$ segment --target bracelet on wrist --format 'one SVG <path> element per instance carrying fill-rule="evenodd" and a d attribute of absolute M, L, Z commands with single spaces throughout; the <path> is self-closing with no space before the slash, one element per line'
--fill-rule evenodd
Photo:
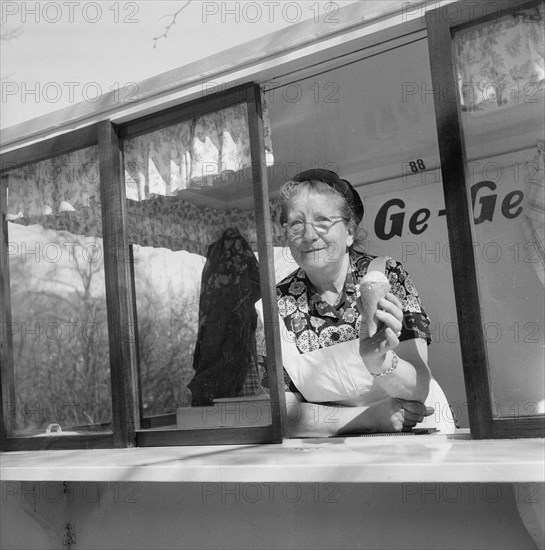
<path fill-rule="evenodd" d="M 399 359 L 396 353 L 392 350 L 392 355 L 391 366 L 386 370 L 382 372 L 378 373 L 371 373 L 374 377 L 379 378 L 380 378 L 389 374 L 390 374 L 395 371 L 398 365 L 399 361 Z"/>

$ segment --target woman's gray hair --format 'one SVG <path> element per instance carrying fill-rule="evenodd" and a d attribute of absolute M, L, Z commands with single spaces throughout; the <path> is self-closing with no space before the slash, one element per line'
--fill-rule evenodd
<path fill-rule="evenodd" d="M 313 192 L 331 195 L 339 199 L 339 205 L 341 209 L 341 215 L 344 219 L 346 227 L 351 231 L 353 231 L 354 241 L 350 248 L 359 252 L 366 252 L 367 234 L 363 226 L 363 220 L 358 224 L 354 212 L 345 197 L 339 192 L 323 181 L 315 180 L 308 180 L 300 182 L 289 180 L 281 186 L 280 195 L 281 212 L 280 215 L 280 224 L 286 223 L 288 210 L 292 200 L 304 190 L 312 190 Z"/>

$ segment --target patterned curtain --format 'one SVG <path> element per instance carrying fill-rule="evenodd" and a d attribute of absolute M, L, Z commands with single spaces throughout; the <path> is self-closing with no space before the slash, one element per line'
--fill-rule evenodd
<path fill-rule="evenodd" d="M 124 141 L 125 179 L 129 218 L 129 241 L 145 246 L 184 250 L 205 255 L 209 245 L 218 239 L 227 227 L 236 227 L 244 238 L 256 249 L 255 210 L 244 211 L 200 208 L 182 199 L 177 193 L 183 189 L 208 187 L 220 178 L 251 167 L 247 105 L 241 104 Z M 65 230 L 77 235 L 102 237 L 98 148 L 94 146 L 14 169 L 6 174 L 8 182 L 8 221 L 26 225 L 38 224 L 48 229 Z M 264 107 L 264 125 L 267 165 L 274 164 L 268 113 Z M 278 204 L 271 202 L 274 241 L 282 244 Z"/>
<path fill-rule="evenodd" d="M 234 106 L 124 141 L 124 155 L 126 194 L 128 201 L 129 237 L 130 243 L 152 247 L 163 247 L 172 250 L 182 250 L 205 255 L 209 245 L 218 240 L 226 229 L 234 227 L 255 250 L 256 245 L 255 222 L 255 210 L 243 211 L 198 207 L 183 199 L 183 190 L 210 188 L 220 185 L 226 180 L 237 181 L 233 175 L 246 173 L 251 167 L 250 142 L 247 107 L 245 103 Z M 273 165 L 273 160 L 268 112 L 264 103 L 264 125 L 267 165 Z M 279 222 L 279 206 L 272 202 L 271 211 L 275 224 L 273 232 L 280 244 L 282 231 Z"/>
<path fill-rule="evenodd" d="M 145 201 L 128 201 L 129 237 L 130 242 L 142 246 L 167 248 L 173 251 L 183 250 L 205 256 L 209 245 L 218 240 L 227 228 L 236 228 L 255 251 L 257 241 L 256 230 L 255 210 L 226 210 L 198 207 L 177 197 L 167 197 L 157 196 Z M 283 229 L 280 223 L 280 202 L 273 199 L 270 203 L 271 218 L 274 246 L 284 246 Z"/>
<path fill-rule="evenodd" d="M 244 171 L 251 167 L 250 144 L 247 105 L 243 103 L 229 108 L 214 112 L 124 141 L 124 155 L 126 194 L 128 199 L 138 201 L 146 200 L 154 196 L 174 196 L 179 190 L 211 187 L 218 178 L 225 178 L 234 173 Z M 267 166 L 274 164 L 268 111 L 264 102 L 263 116 Z"/>
<path fill-rule="evenodd" d="M 545 84 L 544 37 L 544 23 L 545 7 L 541 4 L 537 7 L 518 11 L 485 24 L 474 26 L 457 32 L 453 41 L 458 80 L 463 110 L 473 111 L 501 107 L 528 102 L 534 102 L 543 97 Z"/>
<path fill-rule="evenodd" d="M 98 150 L 97 146 L 90 147 L 39 162 L 26 165 L 8 172 L 8 207 L 7 220 L 27 225 L 39 224 L 46 228 L 69 231 L 74 234 L 90 236 L 102 236 Z"/>

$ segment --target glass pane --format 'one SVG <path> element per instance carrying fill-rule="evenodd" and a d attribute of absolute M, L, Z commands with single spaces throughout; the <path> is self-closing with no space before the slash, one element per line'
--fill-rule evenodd
<path fill-rule="evenodd" d="M 401 262 L 415 284 L 430 320 L 431 344 L 428 348 L 430 369 L 450 403 L 437 403 L 434 418 L 451 421 L 453 412 L 461 427 L 468 427 L 467 402 L 464 384 L 445 214 L 445 204 L 441 179 L 430 65 L 421 61 L 429 57 L 427 40 L 419 40 L 366 57 L 366 52 L 360 52 L 362 60 L 349 56 L 339 61 L 334 69 L 323 71 L 269 90 L 267 94 L 274 144 L 275 169 L 270 171 L 270 189 L 277 191 L 284 182 L 301 170 L 320 168 L 334 170 L 355 186 L 365 205 L 363 224 L 367 233 L 366 251 L 376 256 L 388 255 Z M 275 257 L 276 278 L 278 282 L 298 267 L 287 250 L 278 248 Z"/>
<path fill-rule="evenodd" d="M 258 426 L 271 425 L 270 403 L 265 373 L 266 352 L 262 325 L 255 305 L 260 299 L 259 259 L 257 255 L 248 125 L 246 105 L 238 105 L 124 141 L 124 158 L 130 240 L 133 247 L 141 401 L 144 428 L 168 426 L 184 429 Z"/>
<path fill-rule="evenodd" d="M 15 418 L 15 436 L 41 435 L 45 433 L 56 435 L 109 430 L 111 421 L 111 398 L 103 252 L 98 152 L 95 146 L 12 170 L 8 175 L 8 244 L 12 321 L 7 331 L 12 340 L 15 384 L 15 403 L 10 408 Z"/>
<path fill-rule="evenodd" d="M 521 417 L 545 413 L 544 350 L 544 214 L 545 210 L 543 162 L 544 110 L 544 9 L 542 3 L 539 7 L 518 11 L 486 23 L 467 28 L 454 35 L 454 50 L 461 101 L 463 131 L 467 155 L 467 182 L 473 202 L 474 247 L 477 260 L 483 318 L 486 338 L 494 417 Z"/>

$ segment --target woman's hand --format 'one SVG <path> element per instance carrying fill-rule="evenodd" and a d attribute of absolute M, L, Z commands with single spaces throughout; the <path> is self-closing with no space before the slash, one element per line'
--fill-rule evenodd
<path fill-rule="evenodd" d="M 371 337 L 368 336 L 367 327 L 362 323 L 360 330 L 360 354 L 365 364 L 371 372 L 380 372 L 387 352 L 396 348 L 399 344 L 398 336 L 400 335 L 402 327 L 403 317 L 402 305 L 397 297 L 390 292 L 385 297 L 378 301 L 377 310 L 375 314 L 376 320 L 381 324 L 379 329 L 375 335 Z"/>
<path fill-rule="evenodd" d="M 384 401 L 369 408 L 369 412 L 371 415 L 373 430 L 376 432 L 394 432 L 409 431 L 419 423 L 426 417 L 431 415 L 435 412 L 433 407 L 427 407 L 422 403 L 418 401 L 411 401 L 398 398 L 389 398 Z"/>
<path fill-rule="evenodd" d="M 434 413 L 434 407 L 426 407 L 422 402 L 390 397 L 375 405 L 364 407 L 345 407 L 340 405 L 312 403 L 304 401 L 300 394 L 286 392 L 287 418 L 287 426 L 290 437 L 328 437 L 335 434 L 378 433 L 385 433 L 409 431 L 426 417 Z"/>
<path fill-rule="evenodd" d="M 389 397 L 377 404 L 366 407 L 340 407 L 340 417 L 341 421 L 338 426 L 337 434 L 374 433 L 385 433 L 409 431 L 426 417 L 434 413 L 434 407 L 427 407 L 420 401 Z"/>

